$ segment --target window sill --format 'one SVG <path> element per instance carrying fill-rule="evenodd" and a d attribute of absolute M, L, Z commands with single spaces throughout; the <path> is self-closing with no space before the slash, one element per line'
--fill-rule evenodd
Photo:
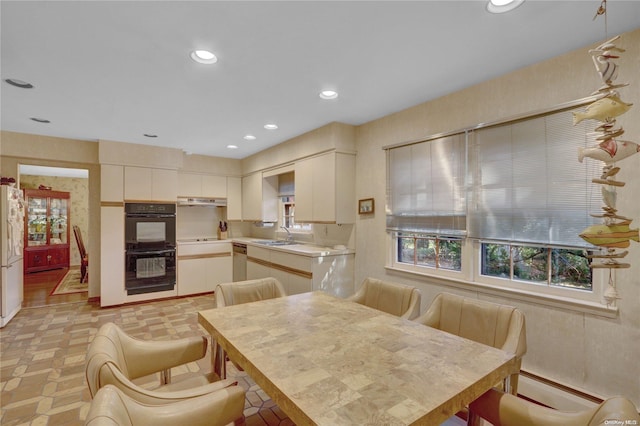
<path fill-rule="evenodd" d="M 617 318 L 619 311 L 617 307 L 611 307 L 598 303 L 533 292 L 474 282 L 431 274 L 417 272 L 395 267 L 385 266 L 388 271 L 422 277 L 427 277 L 431 279 L 437 284 L 462 289 L 475 291 L 489 295 L 504 297 L 545 306 L 579 312 L 609 318 Z"/>

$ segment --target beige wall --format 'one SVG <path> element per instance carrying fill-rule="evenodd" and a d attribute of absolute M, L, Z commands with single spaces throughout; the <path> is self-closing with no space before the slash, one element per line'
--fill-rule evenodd
<path fill-rule="evenodd" d="M 18 177 L 18 169 L 20 164 L 56 167 L 87 169 L 89 173 L 87 205 L 88 211 L 88 234 L 85 241 L 85 246 L 91 257 L 91 261 L 89 265 L 89 285 L 88 298 L 99 297 L 100 293 L 100 259 L 99 254 L 100 238 L 89 238 L 88 235 L 100 236 L 100 170 L 98 162 L 98 144 L 93 142 L 1 131 L 2 149 L 0 156 L 0 168 L 2 176 L 9 176 Z"/>
<path fill-rule="evenodd" d="M 374 216 L 360 217 L 356 225 L 356 281 L 361 282 L 367 275 L 418 286 L 423 292 L 422 304 L 424 310 L 438 292 L 448 291 L 519 306 L 526 314 L 527 324 L 528 351 L 523 362 L 524 369 L 600 396 L 623 394 L 632 399 L 640 408 L 640 363 L 637 358 L 640 344 L 640 244 L 633 243 L 627 260 L 633 262 L 632 268 L 617 271 L 617 287 L 622 298 L 619 302 L 620 313 L 618 318 L 612 319 L 515 300 L 508 296 L 497 298 L 471 290 L 448 287 L 438 280 L 385 271 L 386 241 L 384 208 L 379 208 Z M 384 146 L 407 141 L 421 140 L 427 136 L 542 109 L 588 96 L 602 85 L 587 51 L 590 46 L 546 62 L 540 63 L 360 126 L 357 130 L 357 198 L 375 197 L 377 205 L 384 205 L 386 183 Z M 631 87 L 620 89 L 622 99 L 637 105 L 617 121 L 626 131 L 623 138 L 640 144 L 640 29 L 622 36 L 619 45 L 627 50 L 619 61 L 621 67 L 617 82 L 631 82 Z M 618 208 L 621 214 L 633 218 L 633 227 L 640 227 L 640 154 L 618 162 L 622 170 L 617 176 L 628 185 L 618 190 Z"/>

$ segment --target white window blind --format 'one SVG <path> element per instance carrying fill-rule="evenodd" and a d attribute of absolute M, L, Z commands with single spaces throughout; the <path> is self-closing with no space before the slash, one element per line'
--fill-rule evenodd
<path fill-rule="evenodd" d="M 597 221 L 588 214 L 600 211 L 600 187 L 591 183 L 591 178 L 600 174 L 602 163 L 587 159 L 584 164 L 577 160 L 578 147 L 586 147 L 595 144 L 593 137 L 588 134 L 594 122 L 588 120 L 573 127 L 571 111 L 563 111 L 510 124 L 476 130 L 470 136 L 469 158 L 470 176 L 470 197 L 468 213 L 468 236 L 472 238 L 585 247 L 591 246 L 578 236 L 581 231 Z"/>
<path fill-rule="evenodd" d="M 419 143 L 392 148 L 387 151 L 388 159 L 388 198 L 387 227 L 389 231 L 405 231 L 430 233 L 442 235 L 464 235 L 466 228 L 466 147 L 465 135 L 463 133 Z"/>

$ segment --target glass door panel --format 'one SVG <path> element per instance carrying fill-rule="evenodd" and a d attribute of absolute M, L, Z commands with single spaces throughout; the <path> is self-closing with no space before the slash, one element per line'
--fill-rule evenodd
<path fill-rule="evenodd" d="M 43 245 L 47 245 L 47 198 L 42 197 L 31 197 L 28 199 L 27 214 L 27 246 L 30 247 Z"/>
<path fill-rule="evenodd" d="M 60 244 L 68 244 L 67 238 L 68 232 L 67 233 L 68 215 L 68 200 L 66 199 L 50 198 L 50 214 L 49 218 L 50 234 L 49 244 L 53 245 Z"/>

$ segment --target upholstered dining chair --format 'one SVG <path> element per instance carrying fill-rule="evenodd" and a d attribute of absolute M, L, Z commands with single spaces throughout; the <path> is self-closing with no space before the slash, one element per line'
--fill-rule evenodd
<path fill-rule="evenodd" d="M 115 324 L 107 323 L 100 328 L 89 346 L 86 357 L 85 373 L 91 396 L 95 397 L 99 389 L 109 384 L 114 385 L 130 397 L 143 404 L 160 405 L 191 398 L 216 392 L 236 384 L 230 380 L 220 380 L 213 374 L 197 376 L 171 383 L 170 369 L 203 358 L 207 349 L 207 339 L 203 337 L 189 337 L 175 340 L 151 341 L 139 340 L 128 335 Z M 144 388 L 134 383 L 134 379 L 157 373 L 160 372 L 160 385 L 152 389 Z"/>
<path fill-rule="evenodd" d="M 81 232 L 77 225 L 73 225 L 73 230 L 80 256 L 81 262 L 81 275 L 80 282 L 83 283 L 87 282 L 88 278 L 87 270 L 88 264 L 88 254 L 85 248 Z"/>
<path fill-rule="evenodd" d="M 235 386 L 223 389 L 217 392 L 167 404 L 161 407 L 144 404 L 134 400 L 112 385 L 107 385 L 100 389 L 91 403 L 85 422 L 85 426 L 141 426 L 145 425 L 164 426 L 184 425 L 195 426 L 223 426 L 240 419 L 244 420 L 243 412 L 245 400 L 245 392 L 241 387 Z"/>
<path fill-rule="evenodd" d="M 286 291 L 280 281 L 272 277 L 241 281 L 220 284 L 216 287 L 215 292 L 216 307 L 218 308 L 287 296 Z M 214 369 L 221 378 L 226 378 L 226 363 L 227 357 L 225 352 L 217 343 L 212 340 L 212 348 Z M 240 371 L 243 371 L 242 367 L 232 360 L 233 365 Z"/>
<path fill-rule="evenodd" d="M 417 288 L 410 286 L 380 280 L 368 277 L 363 282 L 359 290 L 353 295 L 346 299 L 405 319 L 413 319 L 419 316 L 420 311 L 421 293 Z"/>
<path fill-rule="evenodd" d="M 626 398 L 618 396 L 610 398 L 593 408 L 575 412 L 560 411 L 533 403 L 495 389 L 491 389 L 469 405 L 468 426 L 477 426 L 481 424 L 480 418 L 486 420 L 495 426 L 592 426 L 615 425 L 640 425 L 640 416 L 634 404 Z"/>
<path fill-rule="evenodd" d="M 526 351 L 525 317 L 523 313 L 514 307 L 464 297 L 448 293 L 439 293 L 425 313 L 419 317 L 415 321 L 431 327 L 515 354 L 517 362 L 510 375 L 503 384 L 505 391 L 517 395 L 518 379 L 522 358 Z"/>
<path fill-rule="evenodd" d="M 226 306 L 235 305 L 257 301 L 287 296 L 286 292 L 282 284 L 276 278 L 270 277 L 265 278 L 218 284 L 215 291 L 216 307 L 219 308 Z"/>
<path fill-rule="evenodd" d="M 245 400 L 245 392 L 240 386 L 232 386 L 211 394 L 207 394 L 180 401 L 173 402 L 162 406 L 155 406 L 142 403 L 128 396 L 115 386 L 107 385 L 100 389 L 91 403 L 85 422 L 85 426 L 141 426 L 145 425 L 164 426 L 182 425 L 199 426 L 220 426 L 232 423 L 243 423 L 244 419 L 243 412 Z"/>

